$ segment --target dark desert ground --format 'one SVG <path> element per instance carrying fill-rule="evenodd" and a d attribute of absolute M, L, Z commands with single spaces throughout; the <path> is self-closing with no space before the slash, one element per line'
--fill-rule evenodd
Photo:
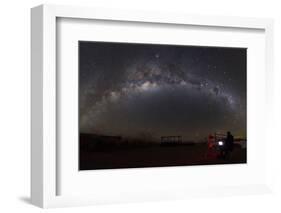
<path fill-rule="evenodd" d="M 80 170 L 106 169 L 129 168 L 159 167 L 172 166 L 202 165 L 223 164 L 229 164 L 246 163 L 246 148 L 242 148 L 236 143 L 233 151 L 228 159 L 221 159 L 214 156 L 206 156 L 207 151 L 207 142 L 195 143 L 169 144 L 165 145 L 157 143 L 133 144 L 135 145 L 125 144 L 117 144 L 113 142 L 105 144 L 99 145 L 95 140 L 89 141 L 89 135 L 81 134 L 80 137 L 80 141 L 79 166 Z M 88 146 L 85 146 L 85 142 L 88 141 Z M 213 154 L 216 154 L 214 150 Z"/>

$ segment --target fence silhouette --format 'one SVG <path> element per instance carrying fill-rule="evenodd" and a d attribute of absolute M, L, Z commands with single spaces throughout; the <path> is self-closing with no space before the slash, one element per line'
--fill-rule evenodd
<path fill-rule="evenodd" d="M 164 145 L 170 145 L 181 144 L 182 142 L 182 136 L 162 136 L 161 139 L 161 144 Z"/>

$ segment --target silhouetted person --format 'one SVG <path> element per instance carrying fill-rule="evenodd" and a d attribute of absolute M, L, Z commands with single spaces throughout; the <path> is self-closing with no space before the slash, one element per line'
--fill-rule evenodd
<path fill-rule="evenodd" d="M 229 153 L 233 151 L 234 145 L 234 138 L 230 131 L 228 131 L 227 134 L 225 142 L 225 149 L 224 158 L 228 158 L 229 157 Z"/>

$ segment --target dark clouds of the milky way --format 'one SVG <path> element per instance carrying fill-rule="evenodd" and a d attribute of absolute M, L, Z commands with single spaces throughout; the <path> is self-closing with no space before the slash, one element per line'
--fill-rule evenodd
<path fill-rule="evenodd" d="M 176 135 L 181 135 L 184 140 L 201 140 L 207 137 L 209 133 L 231 131 L 235 136 L 246 137 L 246 60 L 247 50 L 242 48 L 204 47 L 145 44 L 111 43 L 105 42 L 89 42 L 79 41 L 79 127 L 81 133 L 91 133 L 107 135 L 119 135 L 125 137 L 139 137 L 145 135 L 149 135 L 157 141 L 161 136 Z"/>

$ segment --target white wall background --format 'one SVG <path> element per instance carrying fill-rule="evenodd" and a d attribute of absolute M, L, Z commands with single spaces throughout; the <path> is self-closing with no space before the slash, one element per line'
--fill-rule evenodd
<path fill-rule="evenodd" d="M 29 204 L 30 172 L 30 92 L 30 8 L 43 3 L 68 4 L 73 5 L 107 7 L 129 9 L 136 9 L 181 12 L 196 14 L 206 14 L 259 17 L 269 17 L 275 19 L 275 110 L 275 119 L 276 131 L 272 137 L 274 149 L 272 153 L 273 157 L 281 163 L 281 140 L 279 136 L 281 127 L 281 63 L 279 59 L 281 55 L 281 3 L 277 0 L 254 0 L 192 0 L 172 0 L 168 1 L 160 0 L 142 0 L 138 1 L 128 0 L 82 0 L 78 1 L 70 0 L 43 1 L 33 0 L 10 0 L 1 2 L 0 13 L 0 23 L 1 29 L 0 38 L 0 62 L 1 66 L 0 89 L 1 98 L 0 111 L 0 136 L 1 140 L 0 157 L 0 212 L 36 212 L 41 210 Z M 78 211 L 89 212 L 160 212 L 226 212 L 230 213 L 239 211 L 246 212 L 280 212 L 281 208 L 280 202 L 281 198 L 281 165 L 275 163 L 275 192 L 271 195 L 233 197 L 202 199 L 192 199 L 192 200 L 149 203 L 125 204 L 102 206 L 84 207 L 68 209 L 52 209 L 46 211 L 59 212 L 63 211 L 74 212 Z"/>

